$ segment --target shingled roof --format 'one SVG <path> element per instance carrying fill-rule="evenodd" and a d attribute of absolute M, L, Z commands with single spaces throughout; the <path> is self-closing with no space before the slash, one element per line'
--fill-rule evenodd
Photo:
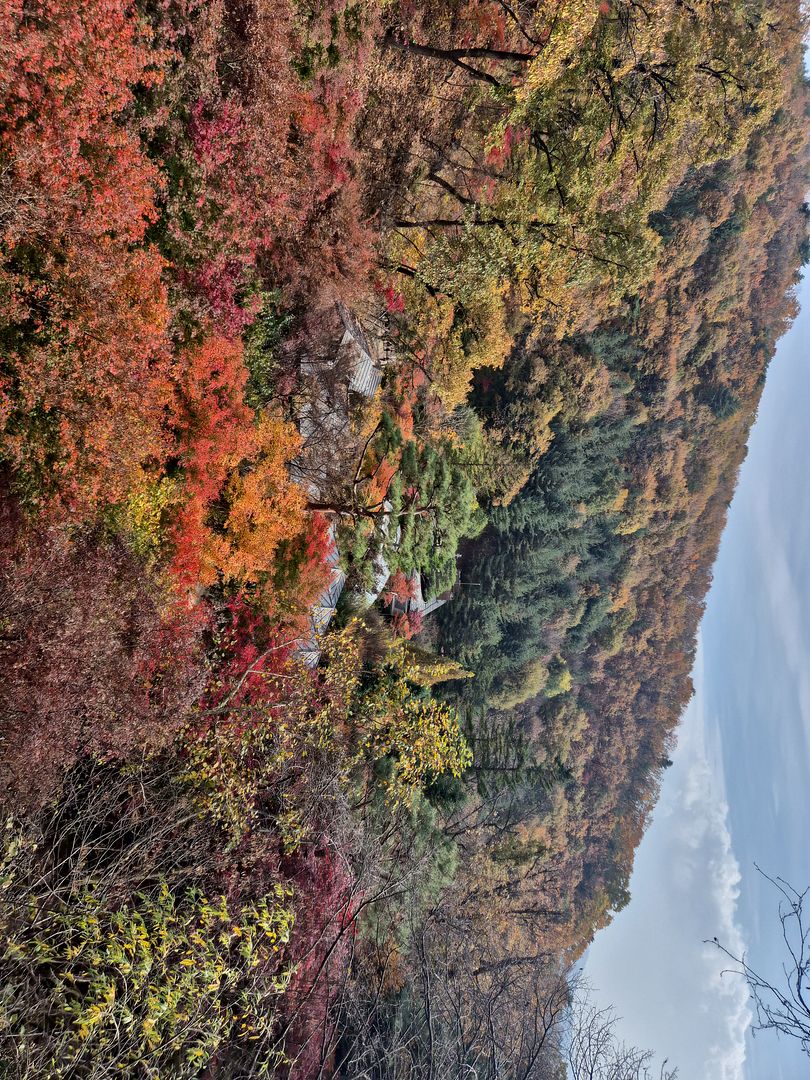
<path fill-rule="evenodd" d="M 350 390 L 370 398 L 375 394 L 380 385 L 383 373 L 375 366 L 370 357 L 364 356 L 355 366 L 349 385 Z"/>

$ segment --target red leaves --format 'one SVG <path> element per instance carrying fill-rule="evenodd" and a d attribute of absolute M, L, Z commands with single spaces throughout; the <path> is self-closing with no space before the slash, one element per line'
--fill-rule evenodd
<path fill-rule="evenodd" d="M 252 413 L 243 400 L 247 374 L 244 363 L 242 343 L 211 332 L 196 346 L 182 353 L 175 370 L 178 388 L 177 423 L 185 467 L 199 485 L 205 485 L 209 496 L 215 494 L 220 484 L 217 474 L 219 467 L 213 462 L 229 459 L 243 452 L 244 442 L 238 434 L 251 423 Z"/>
<path fill-rule="evenodd" d="M 229 164 L 235 148 L 243 137 L 244 117 L 240 108 L 227 100 L 220 102 L 218 109 L 212 110 L 213 115 L 207 116 L 204 102 L 200 99 L 192 106 L 191 115 L 190 133 L 196 159 L 208 170 L 221 167 Z"/>
<path fill-rule="evenodd" d="M 292 1015 L 286 1050 L 289 1058 L 295 1062 L 293 1076 L 308 1080 L 322 1074 L 322 1050 L 332 1037 L 334 1022 L 330 1016 L 330 1007 L 344 974 L 355 930 L 358 908 L 362 900 L 346 856 L 322 839 L 291 860 L 287 869 L 294 880 L 299 914 L 294 927 L 290 958 L 297 964 L 284 1000 Z"/>
<path fill-rule="evenodd" d="M 487 152 L 486 160 L 490 163 L 498 166 L 506 164 L 514 149 L 528 138 L 529 132 L 527 128 L 516 128 L 508 124 L 504 129 L 503 140 L 500 146 L 494 146 Z"/>
<path fill-rule="evenodd" d="M 258 309 L 259 297 L 254 297 L 253 303 L 244 301 L 241 296 L 247 277 L 246 270 L 236 261 L 221 258 L 211 262 L 205 262 L 194 272 L 181 275 L 181 279 L 195 293 L 202 297 L 217 326 L 226 336 L 236 339 L 240 338 L 245 330 L 253 321 Z"/>
<path fill-rule="evenodd" d="M 464 45 L 478 45 L 485 44 L 490 47 L 496 48 L 503 47 L 505 43 L 505 21 L 503 10 L 497 3 L 482 3 L 478 0 L 474 0 L 466 5 L 460 13 L 460 23 L 466 29 L 461 40 Z"/>
<path fill-rule="evenodd" d="M 10 163 L 9 185 L 15 190 L 16 204 L 9 231 L 12 242 L 43 229 L 64 228 L 66 220 L 85 229 L 84 216 L 90 214 L 90 232 L 100 235 L 114 232 L 130 242 L 142 238 L 144 219 L 153 215 L 152 193 L 158 173 L 140 154 L 137 143 L 117 122 L 121 113 L 132 101 L 132 86 L 155 84 L 166 55 L 152 49 L 128 3 L 117 0 L 76 0 L 68 5 L 56 0 L 37 0 L 24 6 L 21 0 L 2 0 L 0 7 L 0 102 L 0 141 Z M 95 206 L 102 179 L 113 181 L 106 205 Z M 136 182 L 116 197 L 117 183 Z"/>
<path fill-rule="evenodd" d="M 257 256 L 271 250 L 278 231 L 297 219 L 286 159 L 290 111 L 294 97 L 294 86 L 280 83 L 272 100 L 254 99 L 248 103 L 237 98 L 211 96 L 194 102 L 189 128 L 175 132 L 178 144 L 174 152 L 179 158 L 188 157 L 189 144 L 192 160 L 186 161 L 190 182 L 173 197 L 168 208 L 171 228 L 181 263 L 180 278 L 185 287 L 208 302 L 203 312 L 216 317 L 218 328 L 236 337 L 251 320 L 252 312 L 240 310 L 240 294 L 255 277 Z"/>
<path fill-rule="evenodd" d="M 413 575 L 406 575 L 402 570 L 398 570 L 390 577 L 383 594 L 383 601 L 386 605 L 390 605 L 396 601 L 403 605 L 417 596 L 417 578 Z"/>
<path fill-rule="evenodd" d="M 329 195 L 350 180 L 349 166 L 355 156 L 350 141 L 350 128 L 347 122 L 347 111 L 350 116 L 355 111 L 351 108 L 352 94 L 346 101 L 330 90 L 329 84 L 321 78 L 319 88 L 305 95 L 296 116 L 296 124 L 306 138 L 311 170 L 308 182 L 312 198 L 320 202 L 325 201 Z"/>
<path fill-rule="evenodd" d="M 209 708 L 218 706 L 226 698 L 235 711 L 243 704 L 272 701 L 278 697 L 280 684 L 267 676 L 285 673 L 294 643 L 282 635 L 266 614 L 241 596 L 236 596 L 228 602 L 223 613 L 225 622 L 218 645 L 221 662 L 215 671 L 215 676 L 206 693 L 205 706 Z"/>
<path fill-rule="evenodd" d="M 295 596 L 303 620 L 300 626 L 301 635 L 306 634 L 309 613 L 328 587 L 330 573 L 328 560 L 334 555 L 334 544 L 329 530 L 330 522 L 324 514 L 315 513 L 307 516 L 305 528 L 283 545 L 281 552 L 282 564 L 276 576 L 277 587 Z"/>
<path fill-rule="evenodd" d="M 384 297 L 387 310 L 391 313 L 403 313 L 405 309 L 405 303 L 403 295 L 399 292 L 389 285 L 384 291 Z"/>
<path fill-rule="evenodd" d="M 423 624 L 423 618 L 421 612 L 416 611 L 412 612 L 397 614 L 392 619 L 392 627 L 396 635 L 408 640 L 421 632 Z"/>

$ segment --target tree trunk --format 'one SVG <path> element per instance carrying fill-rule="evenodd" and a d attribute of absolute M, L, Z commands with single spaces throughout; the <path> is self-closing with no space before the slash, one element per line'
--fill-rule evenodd
<path fill-rule="evenodd" d="M 444 49 L 427 45 L 420 45 L 411 41 L 401 41 L 397 39 L 393 31 L 390 29 L 385 32 L 382 41 L 384 47 L 391 47 L 406 51 L 410 51 L 416 54 L 453 62 L 459 59 L 478 58 L 487 58 L 505 62 L 513 62 L 526 63 L 533 59 L 536 54 L 532 52 L 521 52 L 496 49 L 484 46 L 480 47 L 464 47 L 456 49 Z"/>
<path fill-rule="evenodd" d="M 503 84 L 494 76 L 471 65 L 465 60 L 477 58 L 494 60 L 500 62 L 526 63 L 534 58 L 535 54 L 531 53 L 503 50 L 486 47 L 473 47 L 454 49 L 444 49 L 428 45 L 421 45 L 411 41 L 401 41 L 395 35 L 393 30 L 389 29 L 384 33 L 381 43 L 383 48 L 392 48 L 452 64 L 465 71 L 476 79 L 498 87 Z"/>

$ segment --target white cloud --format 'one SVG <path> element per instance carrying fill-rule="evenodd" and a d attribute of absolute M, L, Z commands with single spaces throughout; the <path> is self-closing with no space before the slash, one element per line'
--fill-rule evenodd
<path fill-rule="evenodd" d="M 702 944 L 704 937 L 718 937 L 733 953 L 745 952 L 745 941 L 735 918 L 741 877 L 739 864 L 733 852 L 727 819 L 728 809 L 725 800 L 716 789 L 715 776 L 705 756 L 696 756 L 692 761 L 681 791 L 681 815 L 675 819 L 672 841 L 676 854 L 680 845 L 688 848 L 692 854 L 693 873 L 676 895 L 678 903 L 673 915 L 683 917 L 677 928 L 678 935 L 695 935 L 684 943 L 683 960 L 695 966 L 689 975 L 696 983 L 693 1001 L 706 1021 L 703 1071 L 699 1074 L 709 1080 L 741 1080 L 745 1059 L 745 1034 L 751 1020 L 748 992 L 743 980 L 727 974 L 723 977 L 720 957 L 713 946 Z M 705 891 L 704 895 L 696 897 L 695 892 Z"/>
<path fill-rule="evenodd" d="M 679 1066 L 682 1080 L 743 1080 L 747 1030 L 751 1017 L 747 989 L 742 979 L 722 975 L 722 957 L 714 947 L 702 944 L 715 936 L 736 953 L 746 948 L 736 917 L 741 875 L 731 842 L 723 777 L 715 747 L 716 729 L 703 717 L 702 671 L 695 672 L 696 696 L 685 715 L 674 765 L 666 779 L 654 826 L 640 845 L 631 887 L 632 902 L 596 940 L 589 953 L 586 973 L 601 1000 L 613 1002 L 623 1017 L 622 1036 L 637 1045 L 652 1048 Z"/>

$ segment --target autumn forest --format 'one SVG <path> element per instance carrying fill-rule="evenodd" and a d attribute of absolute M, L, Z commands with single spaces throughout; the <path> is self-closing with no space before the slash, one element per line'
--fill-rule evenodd
<path fill-rule="evenodd" d="M 0 0 L 0 802 L 0 1079 L 377 1080 L 644 1080 L 647 1052 L 620 1046 L 570 973 L 596 932 L 629 902 L 629 876 L 690 694 L 696 635 L 725 518 L 776 342 L 795 316 L 795 284 L 808 257 L 808 86 L 802 62 L 803 12 L 792 0 Z"/>

